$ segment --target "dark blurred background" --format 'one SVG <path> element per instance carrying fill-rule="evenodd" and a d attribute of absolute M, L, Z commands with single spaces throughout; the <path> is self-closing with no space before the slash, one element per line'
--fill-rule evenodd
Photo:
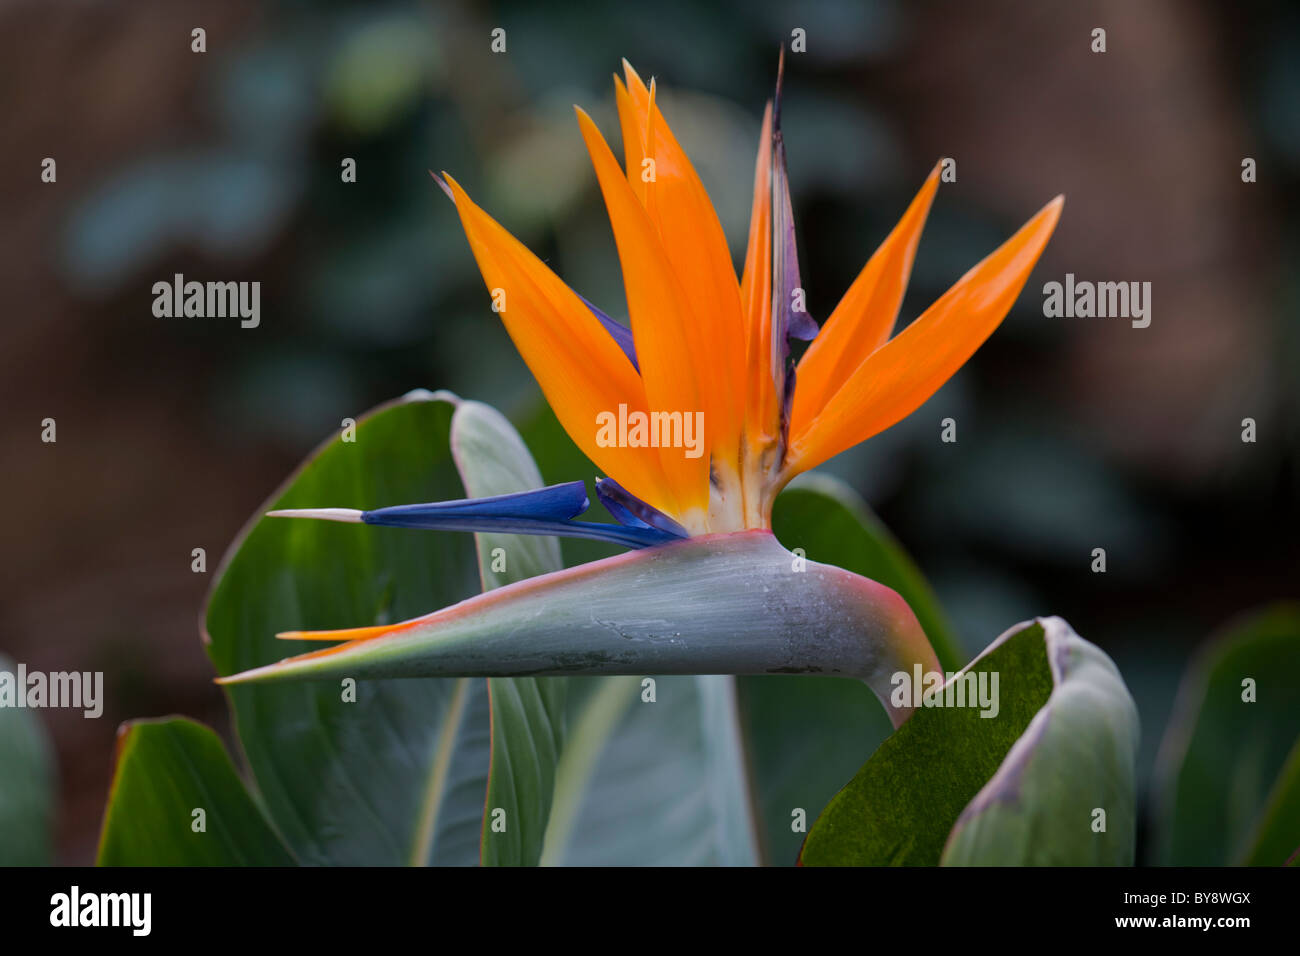
<path fill-rule="evenodd" d="M 445 388 L 498 405 L 520 425 L 546 421 L 536 387 L 492 313 L 454 212 L 425 170 L 449 169 L 481 204 L 592 299 L 618 315 L 623 301 L 612 239 L 570 106 L 581 102 L 617 143 L 610 76 L 624 57 L 660 82 L 661 104 L 705 179 L 738 256 L 743 249 L 759 118 L 774 81 L 777 47 L 802 27 L 808 52 L 789 57 L 784 119 L 804 275 L 813 314 L 824 319 L 941 155 L 957 158 L 958 182 L 941 186 L 901 318 L 907 322 L 1056 193 L 1068 196 L 1061 225 L 1012 315 L 971 364 L 912 418 L 828 466 L 860 489 L 923 566 L 971 652 L 1022 618 L 1057 612 L 1116 658 L 1142 710 L 1144 783 L 1180 676 L 1194 648 L 1239 611 L 1298 592 L 1297 175 L 1300 171 L 1300 15 L 1287 3 L 824 0 L 630 4 L 503 2 L 37 2 L 0 9 L 0 111 L 7 131 L 0 157 L 0 269 L 7 306 L 0 332 L 6 546 L 0 559 L 0 650 L 33 669 L 105 671 L 105 716 L 42 711 L 58 750 L 60 860 L 91 861 L 120 719 L 179 711 L 227 729 L 229 724 L 195 625 L 213 570 L 241 525 L 304 454 L 348 417 L 415 387 Z M 243 331 L 236 320 L 154 318 L 151 286 L 179 271 L 189 279 L 262 281 L 262 326 Z M 1081 279 L 1152 282 L 1152 323 L 1042 316 L 1042 285 L 1069 272 Z M 940 443 L 940 419 L 958 420 L 958 443 Z M 57 159 L 57 183 L 40 182 L 42 158 Z M 207 549 L 208 574 L 190 571 L 194 547 Z M 339 181 L 343 157 L 357 160 L 357 183 Z M 1241 182 L 1242 158 L 1257 160 L 1258 183 Z M 57 444 L 39 441 L 45 417 L 57 419 Z M 1090 52 L 1093 28 L 1107 29 L 1107 53 Z M 1094 547 L 1107 549 L 1107 573 L 1090 571 Z M 506 29 L 507 52 L 489 51 L 493 28 Z M 1240 440 L 1244 417 L 1258 422 L 1258 442 Z M 207 53 L 191 52 L 193 28 L 206 29 Z"/>

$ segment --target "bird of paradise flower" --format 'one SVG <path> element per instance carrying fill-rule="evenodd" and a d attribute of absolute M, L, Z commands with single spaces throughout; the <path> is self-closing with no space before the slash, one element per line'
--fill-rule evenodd
<path fill-rule="evenodd" d="M 896 336 L 893 331 L 942 166 L 936 165 L 898 223 L 821 326 L 804 310 L 781 124 L 781 76 L 763 117 L 744 270 L 737 278 L 720 221 L 691 163 L 656 103 L 656 93 L 627 62 L 614 87 L 625 155 L 622 168 L 587 112 L 574 108 L 611 221 L 624 280 L 630 330 L 585 300 L 475 203 L 452 176 L 433 176 L 453 202 L 488 290 L 505 302 L 498 314 L 570 438 L 608 477 L 596 481 L 596 493 L 617 524 L 574 520 L 589 507 L 583 481 L 490 498 L 358 510 L 338 508 L 276 511 L 269 514 L 417 528 L 577 536 L 612 541 L 636 551 L 510 585 L 408 622 L 333 631 L 284 633 L 281 638 L 346 642 L 222 679 L 227 682 L 354 676 L 507 676 L 574 673 L 830 673 L 867 681 L 898 725 L 911 711 L 889 701 L 889 674 L 937 662 L 911 610 L 892 589 L 832 566 L 793 562 L 769 531 L 773 501 L 789 480 L 893 425 L 917 409 L 954 374 L 998 326 L 1015 301 L 1059 220 L 1064 197 L 1055 198 Z M 598 441 L 598 422 L 620 407 L 647 416 L 663 411 L 702 412 L 704 453 L 693 457 L 670 445 Z M 797 364 L 791 357 L 790 339 L 810 342 Z"/>

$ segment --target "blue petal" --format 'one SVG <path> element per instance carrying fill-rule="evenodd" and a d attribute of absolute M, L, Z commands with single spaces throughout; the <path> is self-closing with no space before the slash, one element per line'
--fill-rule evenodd
<path fill-rule="evenodd" d="M 773 340 L 782 343 L 788 356 L 787 338 L 811 341 L 819 331 L 818 324 L 807 311 L 794 311 L 792 292 L 801 287 L 796 238 L 789 189 L 785 149 L 780 125 L 784 59 L 782 52 L 774 101 L 772 132 L 773 191 L 774 195 L 773 264 L 775 273 L 772 286 L 773 294 L 781 304 L 777 312 L 779 325 Z"/>
<path fill-rule="evenodd" d="M 623 351 L 635 369 L 639 372 L 639 366 L 636 355 L 633 335 L 630 329 L 613 319 L 580 294 L 574 292 L 592 312 Z"/>
<path fill-rule="evenodd" d="M 652 527 L 633 527 L 571 520 L 587 509 L 589 502 L 583 481 L 575 481 L 526 492 L 483 498 L 396 506 L 361 512 L 361 521 L 370 525 L 471 532 L 489 532 L 576 537 L 607 541 L 631 548 L 643 548 L 675 540 L 677 536 Z"/>
<path fill-rule="evenodd" d="M 665 533 L 657 529 L 628 527 L 616 524 L 575 521 L 571 521 L 553 530 L 523 531 L 519 533 L 553 534 L 559 536 L 583 538 L 609 542 L 633 549 L 652 547 L 680 540 L 677 536 Z"/>
<path fill-rule="evenodd" d="M 628 527 L 658 530 L 674 537 L 689 538 L 689 531 L 669 516 L 634 496 L 610 477 L 596 480 L 596 491 L 598 499 L 620 524 Z"/>
<path fill-rule="evenodd" d="M 369 524 L 422 528 L 448 528 L 450 522 L 485 519 L 536 521 L 564 521 L 584 512 L 589 504 L 584 482 L 575 481 L 524 492 L 481 498 L 397 506 L 362 512 L 362 520 Z"/>

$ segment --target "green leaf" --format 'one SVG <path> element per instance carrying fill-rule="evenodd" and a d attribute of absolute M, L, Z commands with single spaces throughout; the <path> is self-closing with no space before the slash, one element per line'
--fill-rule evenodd
<path fill-rule="evenodd" d="M 52 756 L 48 736 L 38 716 L 26 708 L 0 706 L 0 866 L 36 866 L 50 863 L 52 817 L 56 799 Z M 0 671 L 12 676 L 16 673 L 12 661 L 0 655 Z M 16 688 L 18 693 L 26 693 L 25 688 Z"/>
<path fill-rule="evenodd" d="M 794 865 L 810 825 L 868 757 L 894 730 L 882 706 L 863 682 L 843 678 L 789 675 L 785 676 L 738 678 L 748 734 L 757 800 L 762 820 L 766 862 L 780 865 Z"/>
<path fill-rule="evenodd" d="M 743 732 L 736 703 L 734 678 L 723 676 L 659 676 L 649 686 L 636 677 L 570 679 L 569 737 L 557 774 L 556 798 L 542 859 L 543 865 L 752 865 L 760 860 L 759 841 L 752 809 L 751 782 L 745 766 Z"/>
<path fill-rule="evenodd" d="M 744 713 L 748 722 L 757 792 L 763 819 L 768 860 L 780 864 L 794 864 L 808 827 L 835 794 L 892 731 L 890 721 L 865 685 L 858 681 L 816 676 L 739 677 Z M 910 558 L 852 488 L 832 476 L 814 473 L 800 477 L 776 499 L 772 530 L 787 548 L 801 548 L 808 557 L 872 578 L 896 590 L 912 608 L 944 667 L 956 669 L 961 659 L 955 637 L 933 593 Z"/>
<path fill-rule="evenodd" d="M 1273 818 L 1271 799 L 1287 790 L 1283 770 L 1300 734 L 1300 604 L 1283 603 L 1259 611 L 1225 629 L 1198 656 L 1185 675 L 1157 762 L 1157 804 L 1156 861 L 1168 865 L 1225 865 L 1246 860 L 1281 865 L 1290 853 L 1273 843 L 1295 827 L 1295 803 Z"/>
<path fill-rule="evenodd" d="M 1051 695 L 991 779 L 963 811 L 950 835 L 941 860 L 944 865 L 1013 865 L 1024 866 L 1133 865 L 1136 830 L 1136 760 L 1139 732 L 1136 706 L 1114 663 L 1102 650 L 1078 637 L 1060 618 L 1041 621 L 1054 685 Z"/>
<path fill-rule="evenodd" d="M 1076 636 L 1061 619 L 1046 618 L 1015 627 L 1000 637 L 961 673 L 988 674 L 986 690 L 992 692 L 997 674 L 996 711 L 967 706 L 923 706 L 877 750 L 848 785 L 833 799 L 809 833 L 800 859 L 807 865 L 928 865 L 938 863 L 1086 863 L 1131 861 L 1135 828 L 1134 765 L 1137 737 L 1136 709 L 1113 664 L 1102 652 Z M 1092 807 L 1106 809 L 1106 833 L 1093 833 Z"/>
<path fill-rule="evenodd" d="M 119 729 L 116 769 L 107 805 L 98 856 L 99 866 L 288 866 L 295 861 L 280 841 L 241 782 L 218 736 L 206 727 L 183 717 L 130 722 Z"/>
<path fill-rule="evenodd" d="M 1300 739 L 1298 739 L 1275 783 L 1264 809 L 1260 815 L 1258 828 L 1243 862 L 1247 865 L 1260 866 L 1293 865 L 1300 845 Z"/>
<path fill-rule="evenodd" d="M 550 808 L 557 760 L 562 747 L 566 678 L 488 678 L 487 683 L 491 712 L 492 771 L 489 778 L 482 830 L 482 863 L 496 865 L 536 865 L 539 861 Z M 542 487 L 542 477 L 518 433 L 498 411 L 478 402 L 463 402 L 452 419 L 451 448 L 469 497 L 489 497 Z M 485 590 L 563 568 L 558 540 L 554 537 L 476 533 L 481 575 Z"/>
<path fill-rule="evenodd" d="M 554 701 L 490 699 L 486 680 L 355 680 L 355 701 L 348 700 L 352 674 L 325 681 L 229 688 L 239 738 L 269 815 L 301 861 L 316 864 L 478 864 L 490 772 L 494 795 L 513 785 L 521 802 L 546 755 L 531 767 L 491 759 L 491 710 L 497 708 L 499 744 Z M 228 553 L 209 601 L 206 620 L 210 656 L 221 676 L 279 659 L 293 646 L 274 638 L 275 632 L 380 624 L 411 618 L 452 604 L 480 590 L 474 539 L 465 534 L 259 517 L 272 508 L 348 506 L 362 509 L 467 496 L 452 456 L 453 415 L 462 404 L 453 395 L 417 392 L 357 420 L 354 442 L 337 437 L 323 444 L 271 499 Z M 492 806 L 505 806 L 510 840 L 483 854 L 489 862 L 512 862 L 541 840 L 513 802 L 500 795 Z M 470 413 L 457 430 L 463 465 L 471 471 L 480 444 L 473 434 L 486 416 Z M 499 456 L 497 464 L 474 470 L 475 480 L 484 486 L 508 459 Z M 523 459 L 515 463 L 516 481 L 532 477 Z M 512 544 L 522 574 L 527 550 Z M 523 776 L 510 784 L 516 766 Z"/>

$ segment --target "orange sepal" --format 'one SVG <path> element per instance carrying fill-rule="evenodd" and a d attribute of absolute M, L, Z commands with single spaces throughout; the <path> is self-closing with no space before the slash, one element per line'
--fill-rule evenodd
<path fill-rule="evenodd" d="M 700 350 L 686 291 L 672 267 L 647 212 L 638 201 L 602 135 L 588 115 L 578 107 L 578 120 L 602 191 L 618 249 L 636 352 L 649 408 L 655 413 L 704 414 L 703 454 L 691 459 L 680 446 L 658 448 L 660 464 L 678 505 L 676 516 L 691 528 L 692 520 L 702 520 L 708 509 L 710 453 L 717 427 L 705 404 L 698 372 L 708 359 Z M 687 513 L 698 509 L 699 519 L 690 519 Z"/>
<path fill-rule="evenodd" d="M 661 469 L 656 449 L 606 446 L 597 443 L 598 415 L 617 412 L 621 403 L 631 411 L 646 411 L 646 394 L 640 377 L 618 345 L 577 295 L 526 247 L 475 205 L 455 179 L 446 177 L 472 250 L 489 291 L 500 289 L 505 294 L 505 308 L 499 313 L 510 336 L 567 433 L 596 466 L 615 478 L 637 497 L 672 515 L 678 514 L 677 501 Z"/>
<path fill-rule="evenodd" d="M 892 333 L 910 276 L 918 243 L 938 186 L 941 164 L 937 164 L 897 225 L 872 256 L 834 310 L 798 364 L 795 404 L 804 406 L 794 413 L 803 420 L 814 418 L 868 356 L 884 345 Z"/>
<path fill-rule="evenodd" d="M 819 413 L 810 417 L 808 404 L 800 405 L 797 383 L 787 467 L 788 475 L 807 470 L 895 424 L 915 410 L 948 381 L 1002 321 L 1022 289 L 1056 225 L 1064 200 L 1059 195 L 998 249 L 971 270 L 907 328 L 864 360 Z"/>
<path fill-rule="evenodd" d="M 626 86 L 619 110 L 627 156 L 634 152 L 627 146 L 629 134 L 640 131 L 641 156 L 653 159 L 652 181 L 643 182 L 643 168 L 628 169 L 628 176 L 657 233 L 668 260 L 686 295 L 691 318 L 690 355 L 685 357 L 694 367 L 719 460 L 734 461 L 742 424 L 744 405 L 745 333 L 738 279 L 722 225 L 697 173 L 656 103 L 654 82 L 648 88 L 625 59 Z"/>
<path fill-rule="evenodd" d="M 747 247 L 741 287 L 741 296 L 746 336 L 746 398 L 745 431 L 755 452 L 779 440 L 780 420 L 775 385 L 771 372 L 772 197 L 771 192 L 772 132 L 772 104 L 769 100 L 764 114 L 755 169 L 755 180 Z"/>

